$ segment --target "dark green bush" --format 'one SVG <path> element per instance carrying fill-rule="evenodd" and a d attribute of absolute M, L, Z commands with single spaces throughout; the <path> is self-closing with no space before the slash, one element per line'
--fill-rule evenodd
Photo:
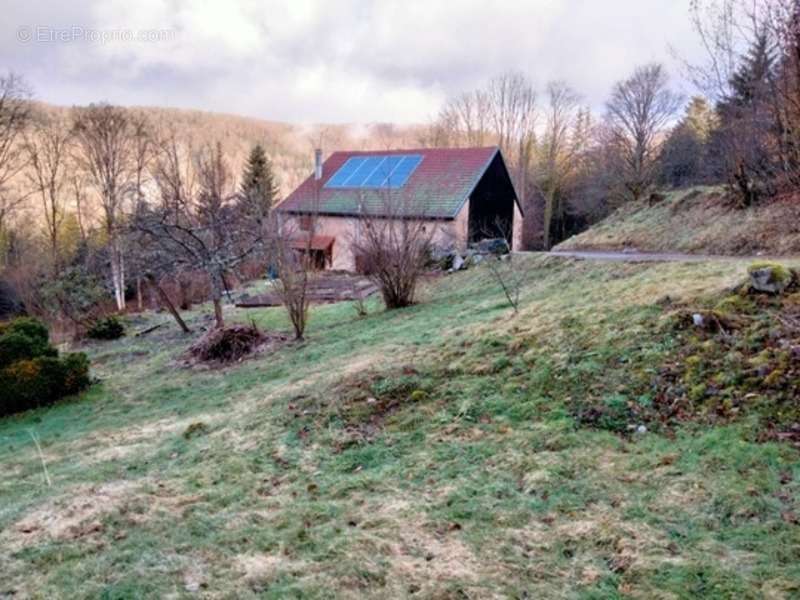
<path fill-rule="evenodd" d="M 14 332 L 22 334 L 34 340 L 40 341 L 45 344 L 49 342 L 49 333 L 46 326 L 40 321 L 32 317 L 19 317 L 7 323 L 0 324 L 0 336 Z"/>
<path fill-rule="evenodd" d="M 71 353 L 66 355 L 61 359 L 65 367 L 63 389 L 65 394 L 74 394 L 86 388 L 91 382 L 89 374 L 90 363 L 86 353 Z"/>
<path fill-rule="evenodd" d="M 22 332 L 15 330 L 10 330 L 0 336 L 0 368 L 7 367 L 18 361 L 31 359 L 41 356 L 56 356 L 58 351 L 45 340 L 44 343 L 41 339 L 29 337 Z"/>
<path fill-rule="evenodd" d="M 89 360 L 84 353 L 68 354 L 60 358 L 56 349 L 49 344 L 47 328 L 38 320 L 27 318 L 21 318 L 0 327 L 0 416 L 51 404 L 62 397 L 79 392 L 89 386 Z"/>
<path fill-rule="evenodd" d="M 115 316 L 108 316 L 93 323 L 86 333 L 89 338 L 100 340 L 113 340 L 121 338 L 125 335 L 125 327 L 119 318 Z"/>

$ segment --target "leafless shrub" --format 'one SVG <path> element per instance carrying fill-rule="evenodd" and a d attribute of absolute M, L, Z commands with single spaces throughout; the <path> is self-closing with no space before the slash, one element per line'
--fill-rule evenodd
<path fill-rule="evenodd" d="M 364 297 L 357 297 L 353 302 L 353 307 L 358 317 L 361 318 L 368 316 L 368 311 L 366 303 Z"/>
<path fill-rule="evenodd" d="M 365 274 L 373 280 L 380 289 L 386 308 L 393 309 L 405 307 L 414 303 L 417 285 L 427 266 L 432 249 L 432 242 L 436 227 L 424 219 L 424 211 L 393 198 L 391 188 L 374 192 L 370 198 L 363 198 L 360 204 L 360 213 L 352 245 L 356 260 Z"/>
<path fill-rule="evenodd" d="M 497 282 L 515 315 L 518 313 L 521 291 L 526 281 L 526 272 L 521 264 L 520 257 L 510 253 L 504 254 L 489 254 L 483 261 L 491 274 L 492 278 Z M 500 231 L 508 234 L 510 228 L 507 223 L 497 221 L 494 231 Z"/>
<path fill-rule="evenodd" d="M 276 211 L 270 219 L 269 236 L 269 255 L 270 263 L 277 276 L 273 281 L 274 288 L 286 310 L 293 327 L 296 340 L 303 340 L 308 320 L 311 297 L 309 291 L 310 280 L 313 270 L 313 261 L 311 246 L 316 219 L 309 217 L 308 229 L 300 233 L 292 221 Z M 302 244 L 300 248 L 296 248 L 299 240 Z"/>

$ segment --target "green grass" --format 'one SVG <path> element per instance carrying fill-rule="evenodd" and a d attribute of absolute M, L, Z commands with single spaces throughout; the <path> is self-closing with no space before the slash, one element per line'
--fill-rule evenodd
<path fill-rule="evenodd" d="M 0 593 L 34 597 L 139 598 L 200 595 L 209 597 L 644 598 L 788 598 L 800 595 L 800 529 L 792 518 L 799 510 L 800 455 L 788 444 L 755 443 L 749 418 L 718 426 L 690 423 L 658 433 L 628 434 L 626 422 L 605 424 L 623 433 L 581 425 L 581 408 L 600 401 L 613 408 L 641 398 L 642 370 L 671 355 L 670 339 L 661 334 L 665 299 L 687 304 L 704 295 L 719 294 L 745 276 L 746 264 L 598 264 L 533 257 L 521 259 L 529 275 L 516 318 L 486 270 L 476 269 L 425 284 L 418 306 L 387 313 L 375 299 L 364 319 L 347 303 L 314 307 L 306 341 L 221 370 L 184 369 L 176 362 L 191 341 L 170 324 L 144 337 L 88 345 L 99 383 L 81 397 L 0 422 Z M 281 309 L 228 310 L 227 318 L 287 332 L 290 328 Z M 38 435 L 53 486 L 47 488 L 30 431 Z M 187 316 L 195 329 L 207 322 L 202 307 Z M 149 314 L 132 325 L 134 330 L 169 317 Z"/>

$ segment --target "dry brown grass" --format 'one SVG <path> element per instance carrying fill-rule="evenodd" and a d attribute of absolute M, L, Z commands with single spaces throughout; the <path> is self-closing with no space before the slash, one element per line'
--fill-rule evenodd
<path fill-rule="evenodd" d="M 745 209 L 735 209 L 720 188 L 698 188 L 670 192 L 663 201 L 651 206 L 645 201 L 626 204 L 603 221 L 590 229 L 558 245 L 556 250 L 618 250 L 628 248 L 645 251 L 747 256 L 761 253 L 775 256 L 800 254 L 800 197 L 789 195 Z"/>
<path fill-rule="evenodd" d="M 38 545 L 45 541 L 62 540 L 75 540 L 102 531 L 99 518 L 115 509 L 128 500 L 139 486 L 134 482 L 119 480 L 96 486 L 80 486 L 70 489 L 62 495 L 38 507 L 0 534 L 0 545 L 15 551 L 28 546 Z"/>

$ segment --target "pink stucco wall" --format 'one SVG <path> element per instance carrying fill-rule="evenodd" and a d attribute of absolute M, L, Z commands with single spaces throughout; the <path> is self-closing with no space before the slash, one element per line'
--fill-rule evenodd
<path fill-rule="evenodd" d="M 523 238 L 523 216 L 516 201 L 514 203 L 514 208 L 512 232 L 512 250 L 517 251 L 522 250 Z"/>
<path fill-rule="evenodd" d="M 355 259 L 350 245 L 354 237 L 358 232 L 357 217 L 319 216 L 316 220 L 314 230 L 315 235 L 326 236 L 333 236 L 335 240 L 332 251 L 332 269 L 351 271 L 355 269 Z M 434 232 L 433 237 L 434 243 L 444 246 L 452 245 L 462 251 L 467 248 L 469 229 L 469 199 L 453 220 L 425 220 L 426 227 L 430 227 Z M 512 247 L 516 249 L 520 248 L 522 228 L 522 216 L 515 202 L 512 241 Z M 292 219 L 294 226 L 299 227 L 298 219 Z"/>

